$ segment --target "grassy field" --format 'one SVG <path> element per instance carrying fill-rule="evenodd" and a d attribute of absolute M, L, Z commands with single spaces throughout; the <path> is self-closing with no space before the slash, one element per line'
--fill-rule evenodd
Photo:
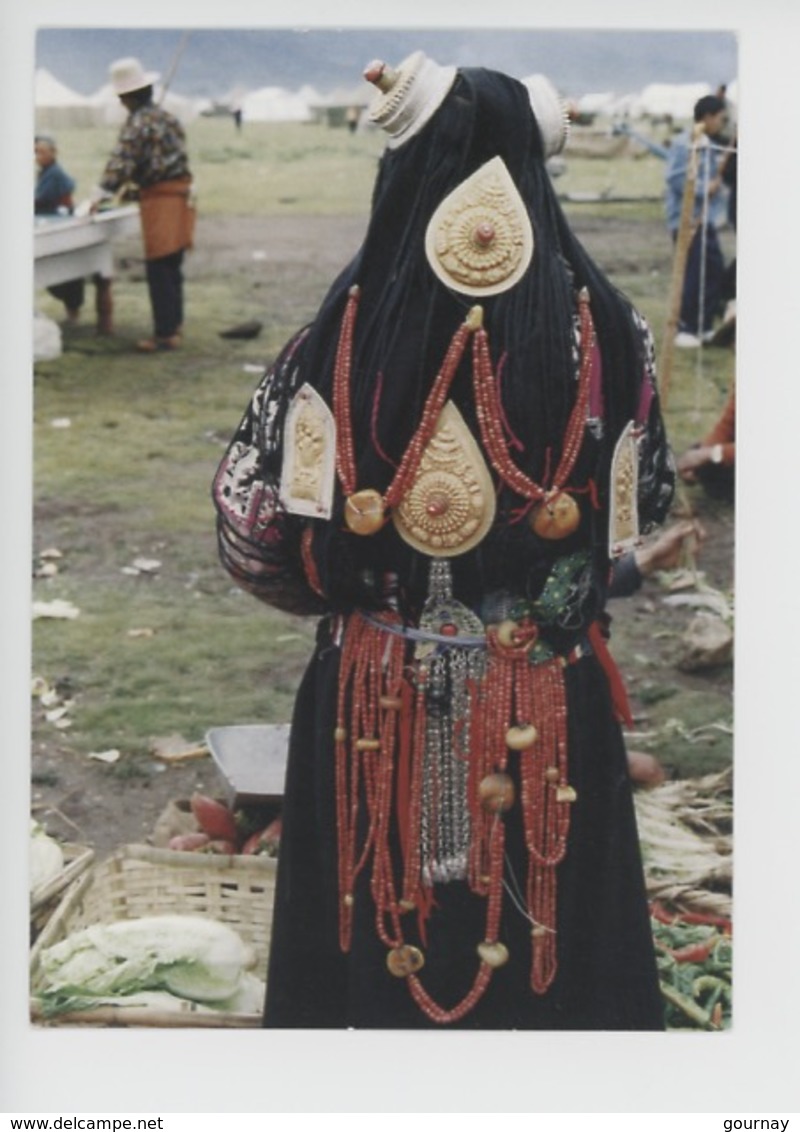
<path fill-rule="evenodd" d="M 214 725 L 285 720 L 313 638 L 313 624 L 268 610 L 231 586 L 217 561 L 209 488 L 214 471 L 263 365 L 293 329 L 311 315 L 333 274 L 355 248 L 367 210 L 382 138 L 316 126 L 247 124 L 239 135 L 228 120 L 202 119 L 187 127 L 200 205 L 199 244 L 187 267 L 190 314 L 185 350 L 153 359 L 135 355 L 130 344 L 150 328 L 138 239 L 123 244 L 115 287 L 115 337 L 96 337 L 89 319 L 65 331 L 63 356 L 34 367 L 34 569 L 48 547 L 62 551 L 57 575 L 33 581 L 36 600 L 65 599 L 81 609 L 76 619 L 34 621 L 34 672 L 69 689 L 71 728 L 56 732 L 41 712 L 34 717 L 34 748 L 82 754 L 117 747 L 124 757 L 101 772 L 122 777 L 143 774 L 151 737 L 176 731 L 195 741 Z M 669 247 L 658 201 L 662 164 L 655 158 L 614 161 L 570 160 L 558 192 L 612 192 L 644 198 L 633 204 L 567 204 L 584 240 L 616 282 L 646 313 L 660 337 L 669 283 Z M 677 451 L 695 439 L 720 411 L 732 373 L 732 354 L 727 350 L 676 356 L 667 418 Z M 113 129 L 63 131 L 58 139 L 63 163 L 77 179 L 79 200 L 95 182 L 116 133 Z M 263 320 L 262 336 L 246 343 L 221 339 L 218 331 L 244 317 Z M 698 691 L 706 716 L 730 712 L 729 688 Z M 59 303 L 40 293 L 36 306 L 60 319 Z M 134 560 L 145 557 L 161 564 L 150 572 L 130 573 Z M 603 236 L 610 222 L 628 235 L 618 243 Z M 729 747 L 716 748 L 717 761 L 728 756 Z"/>
<path fill-rule="evenodd" d="M 199 204 L 204 215 L 272 215 L 278 213 L 361 214 L 368 206 L 376 165 L 384 144 L 379 132 L 365 131 L 354 136 L 344 130 L 332 130 L 313 124 L 250 122 L 238 134 L 229 119 L 218 118 L 198 118 L 185 126 Z M 58 136 L 59 158 L 77 182 L 76 198 L 87 197 L 102 171 L 117 134 L 116 127 L 61 130 Z"/>

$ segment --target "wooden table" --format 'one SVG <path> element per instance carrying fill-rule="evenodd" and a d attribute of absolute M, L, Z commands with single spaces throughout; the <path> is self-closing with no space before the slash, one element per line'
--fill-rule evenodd
<path fill-rule="evenodd" d="M 96 288 L 97 330 L 101 333 L 112 333 L 112 311 L 111 288 L 113 273 L 113 241 L 139 231 L 139 210 L 137 205 L 128 205 L 84 217 L 36 216 L 34 222 L 34 284 L 37 289 L 91 276 Z"/>

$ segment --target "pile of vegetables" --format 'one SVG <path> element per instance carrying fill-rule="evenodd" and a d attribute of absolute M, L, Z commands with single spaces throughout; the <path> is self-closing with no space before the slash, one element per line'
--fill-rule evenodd
<path fill-rule="evenodd" d="M 732 771 L 726 771 L 697 779 L 672 781 L 635 795 L 637 821 L 648 893 L 650 898 L 663 904 L 730 919 L 732 880 Z"/>
<path fill-rule="evenodd" d="M 255 955 L 231 926 L 200 916 L 160 915 L 93 925 L 75 932 L 43 951 L 39 960 L 43 983 L 37 995 L 45 1015 L 91 1009 L 100 1005 L 145 1006 L 176 1010 L 190 1004 L 197 1009 L 258 1013 L 263 1005 L 265 984 L 248 970 L 255 964 Z"/>
<path fill-rule="evenodd" d="M 724 917 L 688 911 L 674 914 L 655 901 L 650 908 L 661 990 L 666 1006 L 665 1020 L 668 1030 L 692 1029 L 721 1030 L 730 1027 L 732 1000 L 732 934 L 730 921 Z"/>
<path fill-rule="evenodd" d="M 36 820 L 31 820 L 29 850 L 29 889 L 32 894 L 59 875 L 64 867 L 65 860 L 62 848 L 58 841 L 48 835 L 43 827 Z"/>
<path fill-rule="evenodd" d="M 198 827 L 196 831 L 179 834 L 169 839 L 169 848 L 182 851 L 218 853 L 232 855 L 236 854 L 277 856 L 281 833 L 281 819 L 279 815 L 264 823 L 263 815 L 260 811 L 233 810 L 222 802 L 195 792 L 190 799 L 190 807 Z"/>

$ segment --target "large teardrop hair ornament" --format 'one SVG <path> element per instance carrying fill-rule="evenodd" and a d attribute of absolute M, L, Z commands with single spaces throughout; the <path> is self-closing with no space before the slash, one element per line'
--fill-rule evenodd
<path fill-rule="evenodd" d="M 533 230 L 523 201 L 501 157 L 495 157 L 482 166 L 443 200 L 434 213 L 427 228 L 425 245 L 427 258 L 434 273 L 447 287 L 464 294 L 486 296 L 500 293 L 514 286 L 524 274 L 531 261 L 534 248 Z"/>

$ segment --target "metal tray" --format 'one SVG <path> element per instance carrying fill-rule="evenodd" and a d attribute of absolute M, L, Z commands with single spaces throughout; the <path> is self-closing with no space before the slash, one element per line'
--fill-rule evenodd
<path fill-rule="evenodd" d="M 235 725 L 212 728 L 206 733 L 206 740 L 213 759 L 226 784 L 229 805 L 277 800 L 283 797 L 290 728 L 289 724 L 266 725 Z"/>

